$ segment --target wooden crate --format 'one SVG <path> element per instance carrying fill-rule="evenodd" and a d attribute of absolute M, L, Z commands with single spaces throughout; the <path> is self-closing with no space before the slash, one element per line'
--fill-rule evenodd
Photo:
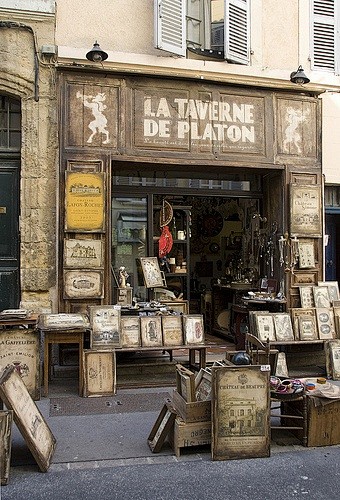
<path fill-rule="evenodd" d="M 307 396 L 307 446 L 312 447 L 334 445 L 340 444 L 340 400 L 330 400 L 330 402 L 323 405 L 315 406 L 312 396 Z M 296 431 L 294 434 L 301 438 L 301 431 Z M 283 410 L 285 413 L 285 402 L 283 405 Z"/>
<path fill-rule="evenodd" d="M 176 417 L 174 425 L 169 434 L 169 441 L 177 457 L 179 457 L 182 448 L 195 447 L 193 446 L 211 445 L 211 421 L 197 422 L 188 423 L 183 421 L 180 417 Z"/>
<path fill-rule="evenodd" d="M 188 423 L 209 421 L 211 418 L 211 401 L 198 401 L 189 403 L 179 394 L 177 390 L 173 390 L 173 405 L 177 412 L 184 422 Z"/>
<path fill-rule="evenodd" d="M 1 480 L 0 485 L 0 490 L 2 485 L 6 485 L 8 482 L 10 469 L 11 451 L 11 436 L 12 432 L 13 412 L 11 409 L 6 411 L 2 410 L 0 412 L 0 478 Z M 0 492 L 0 499 L 1 497 L 1 490 Z"/>

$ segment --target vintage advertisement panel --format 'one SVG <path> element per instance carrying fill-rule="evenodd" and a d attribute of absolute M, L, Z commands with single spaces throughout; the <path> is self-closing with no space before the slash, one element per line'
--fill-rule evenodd
<path fill-rule="evenodd" d="M 116 370 L 115 351 L 99 351 L 83 350 L 83 357 L 84 383 L 83 395 L 84 397 L 107 396 L 111 396 L 115 394 L 116 390 Z"/>
<path fill-rule="evenodd" d="M 240 367 L 212 367 L 212 460 L 220 460 L 265 457 L 270 456 L 270 410 L 269 371 L 262 371 L 260 366 L 244 366 Z"/>
<path fill-rule="evenodd" d="M 99 298 L 103 297 L 103 271 L 98 271 L 75 270 L 73 271 L 64 271 L 64 298 Z"/>
<path fill-rule="evenodd" d="M 99 268 L 103 267 L 103 242 L 99 240 L 83 239 L 64 239 L 64 268 L 77 268 L 81 269 L 94 268 Z"/>
<path fill-rule="evenodd" d="M 117 347 L 121 347 L 121 332 L 120 327 L 121 311 L 119 306 L 110 305 L 106 306 L 89 306 L 91 333 L 91 349 L 113 349 Z"/>
<path fill-rule="evenodd" d="M 97 173 L 71 172 L 67 171 L 65 182 L 65 230 L 75 232 L 103 232 L 105 228 L 105 190 L 104 173 Z"/>
<path fill-rule="evenodd" d="M 321 186 L 317 185 L 304 186 L 297 184 L 292 184 L 290 187 L 290 202 L 291 206 L 290 223 L 290 231 L 292 236 L 309 236 L 322 237 L 322 209 Z"/>
<path fill-rule="evenodd" d="M 31 397 L 35 400 L 40 400 L 40 336 L 38 331 L 30 329 L 6 329 L 0 330 L 0 371 L 10 366 L 14 366 L 24 382 Z"/>
<path fill-rule="evenodd" d="M 55 450 L 56 440 L 37 406 L 31 397 L 23 381 L 18 373 L 12 365 L 1 373 L 0 380 L 0 397 L 3 401 L 8 409 L 13 410 L 14 421 L 25 440 L 41 471 L 46 472 L 50 465 Z"/>

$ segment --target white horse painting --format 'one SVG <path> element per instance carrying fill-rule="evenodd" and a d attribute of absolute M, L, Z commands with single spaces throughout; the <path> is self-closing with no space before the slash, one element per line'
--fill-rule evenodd
<path fill-rule="evenodd" d="M 283 143 L 283 149 L 289 153 L 289 146 L 293 144 L 296 148 L 298 153 L 302 151 L 300 146 L 302 138 L 298 130 L 299 125 L 306 120 L 309 113 L 304 114 L 302 110 L 298 110 L 288 106 L 286 113 L 286 121 L 288 122 L 288 126 L 285 128 L 284 133 L 285 137 Z"/>

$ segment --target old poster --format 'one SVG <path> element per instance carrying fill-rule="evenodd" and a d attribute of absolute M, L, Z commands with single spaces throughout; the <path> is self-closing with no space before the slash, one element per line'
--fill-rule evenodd
<path fill-rule="evenodd" d="M 291 205 L 291 212 L 290 231 L 292 236 L 307 236 L 322 237 L 322 213 L 321 186 L 314 185 L 306 186 L 297 184 L 291 184 L 291 197 L 290 201 Z"/>
<path fill-rule="evenodd" d="M 103 266 L 103 242 L 99 240 L 92 240 L 88 239 L 84 240 L 78 239 L 64 239 L 64 266 L 68 268 L 78 268 L 82 269 L 93 268 L 99 268 Z"/>
<path fill-rule="evenodd" d="M 116 390 L 116 370 L 115 351 L 99 351 L 83 350 L 83 357 L 84 379 L 84 388 L 83 397 L 104 396 L 111 396 L 115 394 Z"/>
<path fill-rule="evenodd" d="M 13 410 L 13 414 L 14 420 L 17 426 L 25 440 L 41 471 L 45 473 L 48 469 L 55 450 L 56 440 L 37 406 L 31 397 L 23 381 L 18 373 L 12 365 L 1 373 L 0 380 L 0 397 L 3 401 L 8 409 Z"/>
<path fill-rule="evenodd" d="M 91 348 L 96 349 L 113 349 L 117 347 L 121 347 L 120 322 L 121 316 L 121 311 L 119 306 L 110 305 L 106 306 L 89 306 L 91 331 Z"/>
<path fill-rule="evenodd" d="M 262 371 L 260 366 L 244 366 L 240 367 L 212 367 L 212 460 L 218 460 L 265 457 L 270 456 L 270 414 L 269 371 Z"/>
<path fill-rule="evenodd" d="M 103 297 L 103 272 L 99 271 L 73 270 L 73 271 L 64 271 L 64 298 L 99 298 Z"/>
<path fill-rule="evenodd" d="M 65 230 L 76 232 L 103 232 L 105 225 L 105 196 L 104 173 L 96 173 L 70 172 L 66 172 L 65 191 Z"/>
<path fill-rule="evenodd" d="M 29 393 L 34 400 L 40 400 L 40 339 L 39 332 L 32 329 L 18 329 L 8 329 L 0 330 L 0 371 L 10 366 L 14 367 L 21 377 L 25 384 Z"/>

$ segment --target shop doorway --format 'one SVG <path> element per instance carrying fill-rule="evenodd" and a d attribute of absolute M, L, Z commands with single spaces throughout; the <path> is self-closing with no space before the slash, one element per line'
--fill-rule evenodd
<path fill-rule="evenodd" d="M 165 199 L 173 207 L 173 216 L 168 226 L 173 242 L 172 250 L 167 254 L 167 262 L 161 263 L 161 270 L 165 275 L 167 292 L 174 298 L 182 298 L 189 301 L 191 314 L 201 312 L 202 298 L 216 284 L 230 284 L 235 281 L 247 284 L 258 283 L 260 277 L 274 278 L 274 266 L 277 261 L 276 235 L 283 213 L 272 214 L 274 210 L 282 209 L 281 197 L 264 195 L 264 176 L 250 172 L 221 174 L 193 172 L 159 171 L 155 172 L 120 168 L 112 172 L 112 243 L 111 248 L 113 303 L 116 303 L 116 290 L 119 285 L 119 268 L 125 268 L 136 301 L 150 300 L 152 292 L 145 287 L 138 268 L 138 260 L 142 257 L 158 256 L 161 235 L 160 214 Z M 269 201 L 276 200 L 277 207 L 269 207 Z"/>
<path fill-rule="evenodd" d="M 21 115 L 20 102 L 5 96 L 0 96 L 0 310 L 19 307 L 20 299 L 20 288 L 19 265 L 20 261 L 19 246 L 19 238 L 20 162 L 21 132 Z"/>

